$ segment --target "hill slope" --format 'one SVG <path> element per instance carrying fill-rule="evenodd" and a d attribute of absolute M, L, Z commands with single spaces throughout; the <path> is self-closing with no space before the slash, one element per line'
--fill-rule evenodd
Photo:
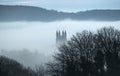
<path fill-rule="evenodd" d="M 16 6 L 4 5 L 0 5 L 0 21 L 51 21 L 62 20 L 66 19 L 79 20 L 92 20 L 107 21 L 115 21 L 120 20 L 120 10 L 91 10 L 82 12 L 72 13 L 60 12 L 53 10 L 47 10 L 39 7 L 25 6 Z"/>
<path fill-rule="evenodd" d="M 19 63 L 16 61 L 3 56 L 0 56 L 0 75 L 3 76 L 35 76 L 35 72 L 30 69 L 28 69 L 24 67 Z"/>

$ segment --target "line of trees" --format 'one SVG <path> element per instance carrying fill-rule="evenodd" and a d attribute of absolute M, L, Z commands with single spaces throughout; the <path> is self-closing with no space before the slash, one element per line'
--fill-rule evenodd
<path fill-rule="evenodd" d="M 89 32 L 91 31 L 84 31 L 80 33 L 78 33 L 72 37 L 70 41 L 63 45 L 59 48 L 59 52 L 54 55 L 54 62 L 52 62 L 48 63 L 48 71 L 50 75 L 55 76 L 114 76 L 120 76 L 120 30 L 115 29 L 112 27 L 107 27 L 109 28 L 103 27 L 105 28 L 100 29 L 95 33 Z"/>
<path fill-rule="evenodd" d="M 40 65 L 38 66 L 37 64 L 36 67 L 33 69 L 29 68 L 31 67 L 26 67 L 21 64 L 18 62 L 12 59 L 8 58 L 4 56 L 0 56 L 0 76 L 45 76 L 46 75 L 46 71 L 44 66 Z"/>

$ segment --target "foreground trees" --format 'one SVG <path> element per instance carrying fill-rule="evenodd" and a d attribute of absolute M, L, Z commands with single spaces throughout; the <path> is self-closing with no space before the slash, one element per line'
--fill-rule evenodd
<path fill-rule="evenodd" d="M 51 63 L 48 64 L 49 68 L 49 72 L 54 76 L 114 76 L 112 75 L 119 76 L 120 74 L 120 39 L 120 31 L 111 27 L 108 28 L 103 28 L 97 31 L 97 33 L 93 33 L 88 31 L 84 31 L 81 33 L 77 33 L 76 36 L 73 36 L 70 41 L 69 40 L 67 44 L 65 44 L 59 48 L 59 52 L 54 56 L 55 60 L 55 62 Z"/>

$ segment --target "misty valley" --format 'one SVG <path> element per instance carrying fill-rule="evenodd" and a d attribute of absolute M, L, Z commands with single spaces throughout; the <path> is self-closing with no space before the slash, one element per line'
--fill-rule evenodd
<path fill-rule="evenodd" d="M 11 5 L 0 5 L 0 76 L 120 76 L 120 10 L 118 9 L 98 9 L 82 11 L 74 12 L 65 12 L 47 9 L 39 7 L 33 6 Z M 26 3 L 30 3 L 28 2 L 23 2 Z"/>
<path fill-rule="evenodd" d="M 97 32 L 98 29 L 105 27 L 113 27 L 117 29 L 119 29 L 120 27 L 120 21 L 112 21 L 114 22 L 107 21 L 109 22 L 101 21 L 76 21 L 67 20 L 63 21 L 49 22 L 17 22 L 1 22 L 0 25 L 0 50 L 6 50 L 10 51 L 15 50 L 22 50 L 26 49 L 31 51 L 32 52 L 36 51 L 45 55 L 53 55 L 54 52 L 56 52 L 56 31 L 61 31 L 59 32 L 66 31 L 67 35 L 67 40 L 70 40 L 73 35 L 75 35 L 75 34 L 83 31 L 86 30 L 94 32 Z"/>
<path fill-rule="evenodd" d="M 51 60 L 52 60 L 52 55 L 54 55 L 54 53 L 58 52 L 58 50 L 56 46 L 56 31 L 60 31 L 62 34 L 62 31 L 66 31 L 67 35 L 67 39 L 68 41 L 70 40 L 72 36 L 85 30 L 91 31 L 93 32 L 97 32 L 98 29 L 105 27 L 113 27 L 117 29 L 120 29 L 120 21 L 112 21 L 114 22 L 107 21 L 109 22 L 101 21 L 76 21 L 67 20 L 63 21 L 47 22 L 29 22 L 25 21 L 21 22 L 1 22 L 0 25 L 0 54 L 16 60 L 24 65 L 28 67 L 35 67 L 35 65 L 43 65 Z"/>

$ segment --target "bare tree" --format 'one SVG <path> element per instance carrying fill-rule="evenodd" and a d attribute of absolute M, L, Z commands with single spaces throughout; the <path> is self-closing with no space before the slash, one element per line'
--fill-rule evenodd
<path fill-rule="evenodd" d="M 118 76 L 120 73 L 119 74 L 120 68 L 120 59 L 119 55 L 120 47 L 120 31 L 115 29 L 111 27 L 107 28 L 103 28 L 97 31 L 97 33 L 93 33 L 89 31 L 84 31 L 80 33 L 78 33 L 72 37 L 70 41 L 66 42 L 68 43 L 63 45 L 59 48 L 59 52 L 54 55 L 55 61 L 55 63 L 52 63 L 48 66 L 51 66 L 51 70 L 56 74 L 53 75 L 58 76 L 93 76 L 97 76 L 112 75 L 116 74 L 116 76 Z M 107 66 L 107 72 L 106 70 L 105 66 L 106 68 Z M 109 73 L 111 74 L 108 74 Z"/>

